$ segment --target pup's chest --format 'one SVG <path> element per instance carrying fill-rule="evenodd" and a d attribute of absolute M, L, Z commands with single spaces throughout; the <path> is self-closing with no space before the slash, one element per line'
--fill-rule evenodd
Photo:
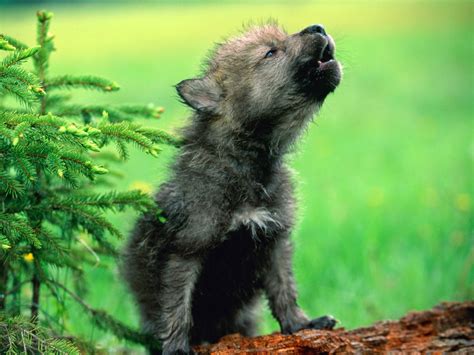
<path fill-rule="evenodd" d="M 234 231 L 243 226 L 247 228 L 251 233 L 253 238 L 261 234 L 270 233 L 283 228 L 284 222 L 280 214 L 277 210 L 267 207 L 256 207 L 248 205 L 243 205 L 235 211 L 232 215 L 229 231 Z"/>
<path fill-rule="evenodd" d="M 257 237 L 257 235 L 268 234 L 281 229 L 286 225 L 284 208 L 282 209 L 280 190 L 281 185 L 277 175 L 273 175 L 264 183 L 259 183 L 250 179 L 241 181 L 238 191 L 235 197 L 234 201 L 239 201 L 231 215 L 229 231 L 234 231 L 242 227 L 246 227 L 251 233 L 253 237 Z"/>

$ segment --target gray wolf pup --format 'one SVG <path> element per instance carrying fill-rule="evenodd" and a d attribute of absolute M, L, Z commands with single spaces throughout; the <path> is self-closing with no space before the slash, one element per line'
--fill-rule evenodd
<path fill-rule="evenodd" d="M 192 119 L 182 132 L 184 143 L 173 166 L 170 178 L 160 186 L 155 199 L 166 220 L 159 220 L 153 215 L 144 215 L 137 223 L 125 250 L 122 271 L 139 305 L 143 330 L 161 340 L 163 354 L 191 353 L 191 345 L 216 341 L 224 335 L 237 332 L 247 336 L 255 335 L 255 309 L 261 295 L 265 295 L 283 333 L 292 333 L 302 329 L 331 329 L 335 324 L 333 317 L 325 316 L 310 320 L 299 307 L 292 269 L 292 251 L 290 236 L 294 224 L 295 204 L 290 174 L 283 159 L 329 93 L 335 90 L 341 79 L 341 65 L 334 59 L 335 43 L 321 25 L 313 25 L 289 36 L 275 24 L 252 27 L 241 35 L 217 46 L 201 77 L 182 81 L 176 87 L 181 98 L 193 111 Z"/>

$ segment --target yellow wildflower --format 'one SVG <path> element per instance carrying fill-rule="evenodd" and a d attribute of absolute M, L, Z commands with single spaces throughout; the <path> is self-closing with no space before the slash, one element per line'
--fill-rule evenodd
<path fill-rule="evenodd" d="M 31 253 L 24 254 L 24 256 L 23 257 L 26 262 L 32 262 L 34 259 L 33 253 L 29 252 Z"/>
<path fill-rule="evenodd" d="M 147 194 L 151 194 L 151 193 L 153 190 L 152 185 L 146 182 L 142 181 L 134 181 L 130 186 L 130 188 L 139 190 L 144 193 Z"/>
<path fill-rule="evenodd" d="M 455 200 L 454 202 L 457 209 L 462 212 L 468 212 L 470 209 L 470 196 L 466 193 L 460 193 L 456 195 Z"/>

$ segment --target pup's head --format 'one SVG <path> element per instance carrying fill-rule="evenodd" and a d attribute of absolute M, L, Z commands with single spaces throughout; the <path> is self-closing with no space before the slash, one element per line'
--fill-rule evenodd
<path fill-rule="evenodd" d="M 184 102 L 199 113 L 211 116 L 222 117 L 247 123 L 262 121 L 271 121 L 275 123 L 280 120 L 296 119 L 298 115 L 309 116 L 337 86 L 341 79 L 341 66 L 334 58 L 335 46 L 334 42 L 321 25 L 312 25 L 292 35 L 288 35 L 276 25 L 267 25 L 252 28 L 242 35 L 219 45 L 210 59 L 204 75 L 200 78 L 185 80 L 177 85 L 177 90 Z"/>

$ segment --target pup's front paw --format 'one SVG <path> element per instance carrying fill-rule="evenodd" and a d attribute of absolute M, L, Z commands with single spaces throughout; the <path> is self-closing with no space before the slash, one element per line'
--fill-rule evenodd
<path fill-rule="evenodd" d="M 337 322 L 337 320 L 333 317 L 329 315 L 326 315 L 309 321 L 307 325 L 303 328 L 308 329 L 321 329 L 330 330 L 334 328 Z"/>
<path fill-rule="evenodd" d="M 334 317 L 327 315 L 311 320 L 301 320 L 297 323 L 293 323 L 287 324 L 283 326 L 281 332 L 284 334 L 292 334 L 301 330 L 305 329 L 330 330 L 334 328 L 338 321 Z"/>

